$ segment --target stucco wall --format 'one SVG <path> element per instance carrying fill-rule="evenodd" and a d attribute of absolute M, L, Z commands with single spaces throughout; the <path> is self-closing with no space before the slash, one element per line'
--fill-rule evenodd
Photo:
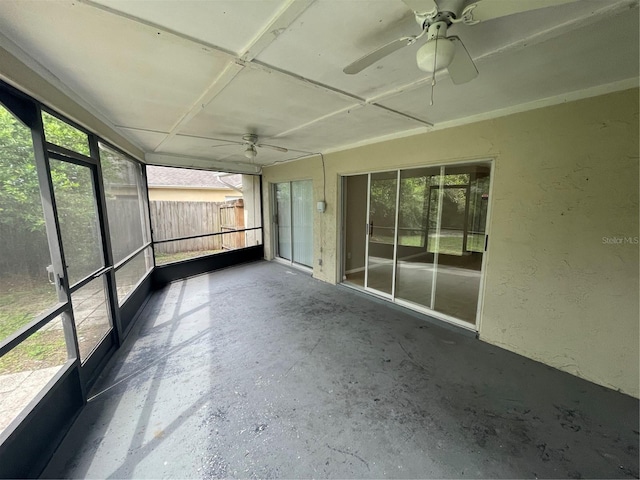
<path fill-rule="evenodd" d="M 638 88 L 471 124 L 371 145 L 326 155 L 327 212 L 314 214 L 314 277 L 336 283 L 339 273 L 339 176 L 344 174 L 490 158 L 495 159 L 484 304 L 478 331 L 481 339 L 622 392 L 639 397 L 639 328 L 638 163 Z M 316 157 L 263 169 L 265 184 L 313 177 L 315 201 L 322 198 L 322 162 Z M 268 196 L 271 189 L 265 187 L 265 254 L 271 259 L 271 207 Z"/>

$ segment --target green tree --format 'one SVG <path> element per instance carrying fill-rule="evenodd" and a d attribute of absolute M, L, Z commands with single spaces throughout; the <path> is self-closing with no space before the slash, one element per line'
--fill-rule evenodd
<path fill-rule="evenodd" d="M 6 108 L 0 105 L 0 238 L 3 248 L 0 264 L 0 270 L 5 274 L 20 274 L 32 276 L 46 275 L 45 267 L 50 263 L 47 239 L 34 154 L 31 129 L 25 125 Z M 93 196 L 91 179 L 86 168 L 65 162 L 51 160 L 51 174 L 65 248 L 74 256 L 75 267 L 84 266 L 88 267 L 95 262 L 95 242 L 90 241 L 96 236 L 95 208 L 92 202 L 86 201 Z M 43 114 L 43 118 L 47 140 L 84 154 L 88 154 L 88 140 L 86 134 L 47 114 Z"/>

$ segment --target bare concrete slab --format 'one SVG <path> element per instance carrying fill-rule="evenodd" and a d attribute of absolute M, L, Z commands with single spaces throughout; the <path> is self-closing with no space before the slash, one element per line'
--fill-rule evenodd
<path fill-rule="evenodd" d="M 117 353 L 94 388 L 93 396 L 45 472 L 43 477 L 70 478 L 501 478 L 638 478 L 638 401 L 481 342 L 467 334 L 442 327 L 349 290 L 319 282 L 305 274 L 276 264 L 259 262 L 177 282 L 154 295 L 123 348 Z"/>

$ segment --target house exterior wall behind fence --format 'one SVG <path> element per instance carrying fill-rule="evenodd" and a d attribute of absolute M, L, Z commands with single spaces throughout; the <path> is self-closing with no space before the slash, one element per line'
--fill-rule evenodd
<path fill-rule="evenodd" d="M 336 283 L 340 273 L 339 257 L 340 235 L 339 175 L 461 161 L 495 159 L 484 302 L 479 331 L 481 339 L 605 386 L 639 397 L 639 365 L 638 196 L 638 88 L 470 124 L 365 146 L 326 155 L 327 212 L 314 214 L 314 277 Z M 314 158 L 263 168 L 264 184 L 308 178 L 314 179 L 314 202 L 323 198 L 321 159 Z M 270 188 L 264 188 L 265 256 L 273 257 Z"/>

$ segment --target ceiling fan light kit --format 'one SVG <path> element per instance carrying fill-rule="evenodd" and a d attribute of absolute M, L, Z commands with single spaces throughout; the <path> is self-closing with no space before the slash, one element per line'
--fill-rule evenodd
<path fill-rule="evenodd" d="M 456 47 L 446 36 L 446 23 L 440 22 L 429 26 L 429 39 L 423 46 L 419 48 L 416 54 L 417 67 L 426 72 L 434 73 L 446 68 L 450 65 L 456 52 Z"/>
<path fill-rule="evenodd" d="M 244 152 L 244 156 L 249 159 L 252 160 L 257 156 L 257 151 L 253 145 L 248 145 Z"/>

